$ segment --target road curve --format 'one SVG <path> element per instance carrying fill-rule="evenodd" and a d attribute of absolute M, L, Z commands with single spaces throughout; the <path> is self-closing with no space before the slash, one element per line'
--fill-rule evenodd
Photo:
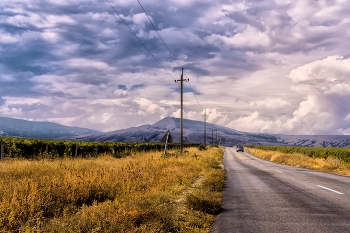
<path fill-rule="evenodd" d="M 245 152 L 237 152 L 232 148 L 226 147 L 224 157 L 224 163 L 226 171 L 226 178 L 225 187 L 223 193 L 223 211 L 218 217 L 213 227 L 213 233 L 238 232 L 323 232 L 350 232 L 350 178 L 342 176 L 324 173 L 311 170 L 276 164 L 255 157 Z"/>

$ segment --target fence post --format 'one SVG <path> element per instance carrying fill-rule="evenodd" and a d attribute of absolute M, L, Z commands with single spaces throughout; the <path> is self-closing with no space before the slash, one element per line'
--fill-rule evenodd
<path fill-rule="evenodd" d="M 163 155 L 163 157 L 166 157 L 166 153 L 168 142 L 170 131 L 168 131 L 167 134 L 165 147 Z"/>
<path fill-rule="evenodd" d="M 98 146 L 96 146 L 96 158 L 98 155 Z"/>
<path fill-rule="evenodd" d="M 115 154 L 115 148 L 113 146 L 112 151 L 113 157 Z"/>
<path fill-rule="evenodd" d="M 78 149 L 78 144 L 76 144 L 75 153 L 75 157 L 77 157 Z"/>
<path fill-rule="evenodd" d="M 0 160 L 3 161 L 4 159 L 4 146 L 5 146 L 3 141 L 1 139 L 1 146 L 0 153 L 1 155 Z"/>

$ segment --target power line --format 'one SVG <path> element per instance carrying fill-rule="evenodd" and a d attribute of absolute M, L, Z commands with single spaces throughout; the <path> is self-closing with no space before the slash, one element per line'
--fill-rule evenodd
<path fill-rule="evenodd" d="M 106 0 L 110 6 L 123 22 L 129 29 L 138 40 L 148 52 L 155 60 L 167 73 L 169 75 L 175 80 L 174 76 L 173 78 L 172 76 L 165 68 L 155 57 L 145 45 L 141 40 L 133 31 L 125 21 L 115 9 L 108 0 Z"/>
<path fill-rule="evenodd" d="M 199 102 L 195 94 L 190 82 L 188 82 L 192 90 L 192 92 L 194 96 L 195 97 L 197 102 L 202 109 L 204 109 L 200 103 Z M 185 74 L 186 78 L 187 78 L 186 72 Z"/>
<path fill-rule="evenodd" d="M 138 40 L 147 51 L 154 59 L 165 71 L 165 72 L 175 80 L 176 80 L 167 70 L 155 57 L 151 52 L 145 45 L 142 41 L 134 32 L 125 21 L 116 10 L 111 4 L 108 0 L 106 0 L 107 2 L 114 11 L 123 22 L 128 28 L 132 33 Z M 195 112 L 197 112 L 198 111 L 194 109 L 190 102 L 187 98 L 185 95 L 185 97 L 188 103 Z M 187 79 L 187 76 L 186 77 Z M 178 85 L 179 87 L 179 84 Z"/>
<path fill-rule="evenodd" d="M 140 6 L 144 12 L 148 19 L 158 36 L 160 40 L 169 53 L 176 64 L 181 67 L 183 65 L 179 62 L 178 62 L 175 56 L 171 51 L 167 44 L 166 43 L 163 38 L 158 31 L 158 30 L 152 21 L 145 9 L 142 5 L 140 1 L 138 0 L 137 0 Z M 188 84 L 189 82 L 190 87 L 195 98 L 199 106 L 203 109 L 204 109 L 200 103 L 199 102 L 189 81 Z M 186 78 L 188 79 L 186 72 L 185 74 Z"/>

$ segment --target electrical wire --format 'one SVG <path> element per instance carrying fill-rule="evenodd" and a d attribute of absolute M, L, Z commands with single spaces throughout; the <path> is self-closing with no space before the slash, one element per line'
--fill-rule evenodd
<path fill-rule="evenodd" d="M 158 30 L 152 21 L 145 9 L 142 5 L 140 1 L 138 0 L 137 0 L 140 6 L 144 12 L 147 17 L 153 28 L 157 34 L 160 40 L 169 53 L 176 64 L 181 67 L 183 65 L 179 62 L 178 62 L 174 54 L 173 54 L 163 38 L 160 34 Z M 201 108 L 201 109 L 205 109 L 202 106 L 199 102 L 195 93 L 190 82 L 191 81 L 187 82 L 189 83 L 190 87 L 195 98 L 198 104 Z M 188 78 L 186 72 L 185 75 L 188 80 L 189 80 Z"/>
<path fill-rule="evenodd" d="M 168 71 L 155 57 L 152 53 L 145 45 L 139 37 L 134 32 L 125 21 L 116 10 L 111 4 L 108 0 L 106 0 L 106 1 L 118 16 L 128 28 L 132 33 L 138 40 L 147 51 L 154 59 L 165 71 L 169 76 L 171 76 L 176 82 L 176 80 Z M 195 112 L 197 112 L 191 104 L 191 103 L 187 98 L 185 94 L 184 96 L 188 103 Z M 179 87 L 179 84 L 178 85 Z"/>

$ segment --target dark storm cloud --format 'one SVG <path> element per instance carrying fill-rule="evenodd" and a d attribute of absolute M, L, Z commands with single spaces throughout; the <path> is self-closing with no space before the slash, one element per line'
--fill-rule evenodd
<path fill-rule="evenodd" d="M 131 91 L 142 88 L 146 87 L 146 85 L 144 84 L 135 84 L 137 85 L 133 85 L 130 89 Z"/>
<path fill-rule="evenodd" d="M 51 52 L 53 47 L 45 41 L 38 39 L 27 41 L 22 44 L 14 45 L 2 45 L 0 44 L 2 52 L 0 58 L 0 63 L 4 68 L 13 72 L 29 72 L 35 75 L 39 75 L 47 73 L 52 71 L 50 67 L 45 64 L 48 60 L 49 61 L 55 60 L 55 56 Z"/>
<path fill-rule="evenodd" d="M 196 95 L 201 95 L 204 94 L 199 92 L 194 88 L 192 88 L 188 86 L 185 86 L 183 92 L 184 90 L 184 93 L 192 92 Z"/>
<path fill-rule="evenodd" d="M 154 68 L 161 68 L 159 65 L 128 29 L 107 4 L 96 4 L 92 1 L 67 4 L 56 4 L 40 0 L 37 4 L 18 3 L 27 13 L 15 13 L 16 5 L 3 7 L 1 11 L 6 12 L 6 16 L 22 16 L 29 17 L 31 12 L 36 14 L 49 24 L 51 19 L 45 15 L 62 16 L 68 16 L 73 19 L 73 23 L 61 22 L 46 26 L 39 26 L 30 21 L 17 24 L 11 24 L 6 21 L 0 23 L 5 31 L 13 35 L 22 35 L 26 32 L 41 33 L 48 29 L 59 29 L 57 33 L 61 42 L 50 41 L 40 38 L 28 39 L 17 45 L 0 44 L 1 50 L 5 50 L 6 54 L 0 56 L 0 63 L 8 70 L 15 72 L 30 72 L 33 76 L 49 74 L 62 75 L 69 75 L 67 81 L 93 85 L 109 84 L 110 80 L 105 70 L 101 68 L 91 67 L 69 67 L 66 61 L 72 58 L 79 58 L 99 60 L 124 73 L 137 73 Z M 209 7 L 209 3 L 200 3 L 194 8 L 185 8 L 169 14 L 168 6 L 158 3 L 152 3 L 152 5 L 143 4 L 159 30 L 170 27 L 175 28 L 184 28 L 191 27 L 201 15 L 203 9 Z M 171 61 L 170 56 L 157 37 L 149 39 L 149 34 L 154 30 L 149 22 L 145 22 L 145 28 L 139 27 L 130 17 L 143 12 L 136 2 L 132 5 L 120 6 L 115 4 L 120 14 L 124 15 L 127 23 L 140 38 L 144 44 L 160 62 Z M 175 57 L 179 58 L 182 54 L 186 54 L 188 58 L 193 61 L 204 59 L 211 59 L 215 57 L 215 53 L 220 51 L 216 46 L 207 44 L 199 45 L 193 43 L 177 44 L 167 43 Z M 207 70 L 189 63 L 188 69 L 199 75 L 207 75 L 211 73 Z M 201 38 L 207 33 L 203 29 L 201 33 L 193 33 Z M 129 59 L 140 55 L 144 56 L 144 59 Z M 110 29 L 111 34 L 104 34 L 104 29 Z M 33 85 L 23 85 L 29 89 L 33 89 Z M 94 18 L 94 14 L 99 14 L 98 18 Z M 46 64 L 54 60 L 55 64 Z M 68 45 L 72 49 L 65 49 Z M 29 90 L 22 93 L 30 93 Z"/>
<path fill-rule="evenodd" d="M 184 68 L 184 70 L 187 70 L 192 72 L 196 74 L 197 75 L 201 76 L 205 76 L 210 75 L 210 71 L 202 68 L 197 67 L 198 64 L 192 63 L 187 63 L 189 64 L 184 64 L 183 67 L 179 67 L 175 67 L 174 66 L 173 71 L 179 71 L 183 69 L 181 68 Z"/>
<path fill-rule="evenodd" d="M 37 85 L 30 79 L 33 77 L 33 73 L 29 72 L 25 72 L 9 73 L 11 72 L 0 65 L 0 72 L 1 70 L 0 79 L 0 94 L 3 96 L 9 96 L 13 97 L 20 96 L 22 97 L 27 96 L 42 96 L 42 94 L 33 88 Z M 5 75 L 10 78 L 8 79 L 10 80 L 6 80 Z"/>
<path fill-rule="evenodd" d="M 128 89 L 126 85 L 118 85 L 118 89 L 123 90 L 127 90 Z"/>

